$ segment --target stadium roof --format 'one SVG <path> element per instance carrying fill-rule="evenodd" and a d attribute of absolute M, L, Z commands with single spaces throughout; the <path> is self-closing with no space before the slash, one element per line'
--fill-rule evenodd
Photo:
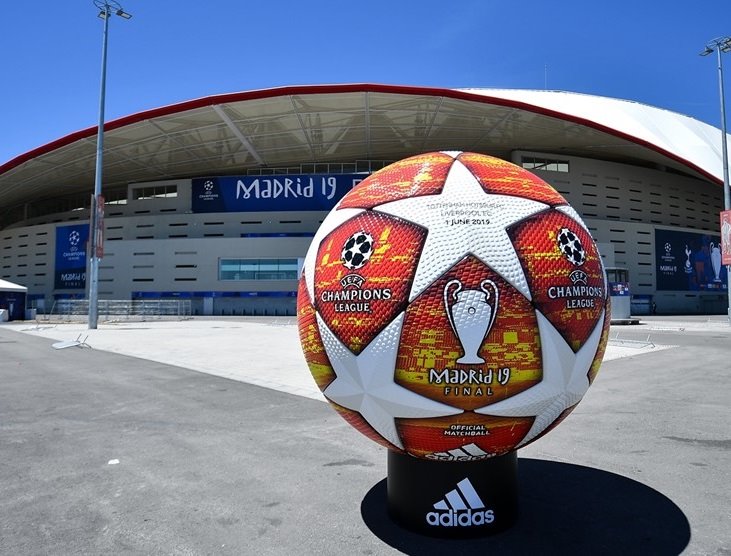
<path fill-rule="evenodd" d="M 719 184 L 723 182 L 719 129 L 692 118 L 634 102 L 567 92 L 483 89 L 451 89 L 369 84 L 294 86 L 210 96 L 137 113 L 105 123 L 104 188 L 121 187 L 129 183 L 200 176 L 237 175 L 253 168 L 279 168 L 307 163 L 376 160 L 392 161 L 421 152 L 437 150 L 469 150 L 509 158 L 509 152 L 518 149 L 619 161 L 647 166 L 659 165 Z M 0 207 L 9 208 L 26 202 L 93 190 L 97 126 L 75 132 L 21 155 L 0 166 Z"/>

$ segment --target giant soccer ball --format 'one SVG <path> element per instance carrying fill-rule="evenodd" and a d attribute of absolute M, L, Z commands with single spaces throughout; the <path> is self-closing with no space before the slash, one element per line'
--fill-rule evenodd
<path fill-rule="evenodd" d="M 322 223 L 307 254 L 298 292 L 298 323 L 303 352 L 316 383 L 339 414 L 363 434 L 391 449 L 423 459 L 443 461 L 475 461 L 501 455 L 534 441 L 564 419 L 577 405 L 597 374 L 607 342 L 610 315 L 606 278 L 598 250 L 584 222 L 557 191 L 534 175 L 510 162 L 480 154 L 461 152 L 435 152 L 407 158 L 373 174 L 348 192 Z"/>

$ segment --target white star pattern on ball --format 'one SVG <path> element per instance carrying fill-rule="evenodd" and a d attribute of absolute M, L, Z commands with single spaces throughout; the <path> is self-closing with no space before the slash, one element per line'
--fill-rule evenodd
<path fill-rule="evenodd" d="M 395 319 L 357 356 L 338 340 L 318 314 L 317 319 L 325 350 L 337 377 L 323 392 L 325 396 L 337 404 L 357 412 L 382 436 L 398 448 L 404 448 L 396 427 L 395 418 L 424 418 L 454 415 L 464 413 L 460 409 L 428 399 L 396 384 L 393 373 L 404 316 L 404 312 Z"/>
<path fill-rule="evenodd" d="M 455 160 L 447 176 L 441 194 L 412 197 L 376 206 L 374 210 L 395 216 L 423 227 L 428 233 L 409 296 L 409 302 L 413 300 L 435 281 L 468 254 L 474 255 L 508 281 L 530 301 L 531 296 L 525 275 L 506 228 L 548 208 L 546 204 L 516 196 L 486 194 L 474 175 L 460 162 Z"/>
<path fill-rule="evenodd" d="M 605 312 L 602 312 L 591 335 L 576 354 L 556 329 L 540 312 L 536 311 L 541 343 L 543 377 L 540 383 L 503 401 L 474 410 L 479 414 L 508 417 L 525 417 L 536 416 L 531 429 L 515 448 L 527 444 L 553 422 L 565 410 L 579 402 L 589 388 L 588 372 L 596 354 L 601 339 Z"/>
<path fill-rule="evenodd" d="M 311 247 L 307 253 L 304 262 L 304 271 L 308 292 L 311 300 L 315 300 L 315 294 L 314 290 L 315 278 L 314 279 L 318 248 L 320 244 L 328 234 L 337 228 L 343 223 L 364 212 L 364 209 L 343 209 L 341 210 L 334 210 L 329 213 L 317 231 L 311 243 Z"/>

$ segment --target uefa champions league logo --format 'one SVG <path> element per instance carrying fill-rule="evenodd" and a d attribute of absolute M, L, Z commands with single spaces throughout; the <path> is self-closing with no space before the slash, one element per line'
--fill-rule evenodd
<path fill-rule="evenodd" d="M 373 237 L 367 232 L 363 231 L 359 231 L 348 239 L 344 245 L 341 254 L 343 266 L 349 270 L 358 270 L 367 264 L 373 252 Z"/>
<path fill-rule="evenodd" d="M 372 234 L 364 230 L 360 229 L 345 240 L 340 251 L 340 262 L 349 272 L 339 279 L 341 290 L 326 290 L 321 293 L 320 300 L 323 304 L 330 305 L 336 313 L 353 313 L 367 314 L 374 312 L 374 304 L 380 304 L 392 300 L 393 293 L 390 287 L 363 287 L 368 279 L 357 272 L 365 267 L 369 262 L 374 251 L 374 242 Z"/>
<path fill-rule="evenodd" d="M 213 179 L 207 179 L 203 184 L 202 191 L 198 193 L 198 198 L 203 201 L 212 201 L 218 199 L 219 195 L 215 190 L 215 184 Z"/>
<path fill-rule="evenodd" d="M 583 265 L 586 259 L 586 252 L 578 236 L 571 230 L 567 228 L 562 228 L 557 235 L 557 241 L 559 249 L 568 261 L 577 266 Z"/>
<path fill-rule="evenodd" d="M 78 250 L 78 245 L 80 241 L 80 233 L 75 230 L 69 233 L 68 240 L 70 247 L 70 252 L 74 252 Z"/>
<path fill-rule="evenodd" d="M 350 271 L 356 271 L 362 269 L 368 263 L 373 252 L 374 244 L 372 234 L 362 230 L 350 236 L 343 246 L 341 252 L 341 261 L 344 267 Z M 341 286 L 344 288 L 351 286 L 360 289 L 367 279 L 356 273 L 349 273 L 341 279 Z"/>

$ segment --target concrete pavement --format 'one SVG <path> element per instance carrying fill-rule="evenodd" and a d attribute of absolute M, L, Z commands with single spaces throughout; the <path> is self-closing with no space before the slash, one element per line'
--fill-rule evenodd
<path fill-rule="evenodd" d="M 577 409 L 557 429 L 519 452 L 521 516 L 515 527 L 501 535 L 473 541 L 439 541 L 399 530 L 385 515 L 385 451 L 353 430 L 321 401 L 299 353 L 296 328 L 290 320 L 239 319 L 113 324 L 87 334 L 84 325 L 39 326 L 23 323 L 0 326 L 0 553 L 5 554 L 478 554 L 730 554 L 731 486 L 727 483 L 731 461 L 731 372 L 731 330 L 721 317 L 647 317 L 636 327 L 612 327 L 610 350 L 598 378 Z M 80 336 L 94 349 L 52 349 L 53 342 Z"/>

